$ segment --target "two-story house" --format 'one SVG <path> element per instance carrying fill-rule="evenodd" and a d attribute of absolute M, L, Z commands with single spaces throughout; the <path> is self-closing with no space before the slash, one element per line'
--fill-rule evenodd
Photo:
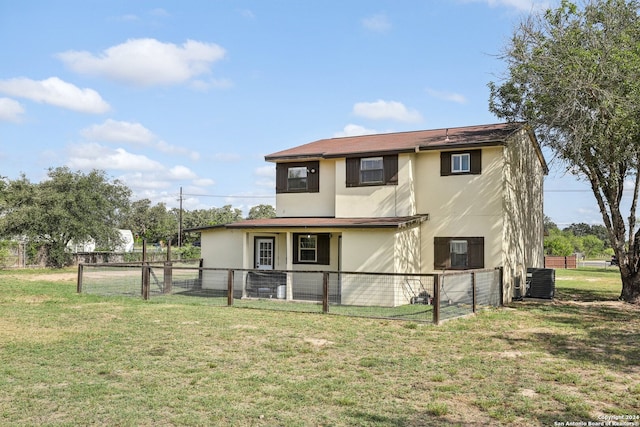
<path fill-rule="evenodd" d="M 204 266 L 225 268 L 402 273 L 427 273 L 436 271 L 503 267 L 504 301 L 512 299 L 514 285 L 524 281 L 527 267 L 543 267 L 543 179 L 548 170 L 534 133 L 524 123 L 508 123 L 419 131 L 324 139 L 268 155 L 265 160 L 276 164 L 276 218 L 249 220 L 201 229 Z"/>

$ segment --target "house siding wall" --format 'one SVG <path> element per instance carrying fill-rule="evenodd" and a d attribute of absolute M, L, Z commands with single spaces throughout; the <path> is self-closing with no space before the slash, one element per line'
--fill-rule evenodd
<path fill-rule="evenodd" d="M 543 238 L 543 184 L 545 171 L 537 156 L 536 148 L 524 130 L 509 140 L 504 150 L 503 215 L 504 231 L 503 235 L 504 301 L 510 301 L 514 295 L 514 288 L 520 285 L 524 288 L 526 277 L 526 271 L 528 267 L 540 268 L 544 267 Z"/>
<path fill-rule="evenodd" d="M 235 230 L 230 230 L 218 229 L 220 230 L 203 231 L 201 234 L 201 254 L 203 261 L 203 267 L 208 268 L 243 268 L 243 233 Z M 227 287 L 225 275 L 218 272 L 204 270 L 202 277 L 202 285 L 203 289 L 216 290 L 225 291 Z"/>
<path fill-rule="evenodd" d="M 484 237 L 484 252 L 485 268 L 499 267 L 502 263 L 502 237 L 503 227 L 502 172 L 503 168 L 502 147 L 487 147 L 482 149 L 482 172 L 477 175 L 462 175 L 440 176 L 440 151 L 419 153 L 417 162 L 416 186 L 420 189 L 416 194 L 417 208 L 419 214 L 429 214 L 429 220 L 422 224 L 422 272 L 434 272 L 434 237 Z"/>
<path fill-rule="evenodd" d="M 415 154 L 399 154 L 398 159 L 398 185 L 380 185 L 353 187 L 346 187 L 346 164 L 345 159 L 337 159 L 335 165 L 335 216 L 343 218 L 360 217 L 389 217 L 414 215 L 416 211 L 415 200 L 415 186 L 413 178 L 415 171 L 414 163 L 415 159 Z"/>
<path fill-rule="evenodd" d="M 370 230 L 343 230 L 342 244 L 343 262 L 342 270 L 349 272 L 365 272 L 398 273 L 420 272 L 420 227 L 416 226 L 408 229 Z M 403 290 L 404 283 L 401 277 L 390 278 L 386 276 L 352 276 L 347 274 L 342 277 L 342 303 L 356 305 L 396 306 L 409 303 Z"/>
<path fill-rule="evenodd" d="M 335 185 L 335 172 L 336 162 L 333 160 L 321 160 L 319 168 L 319 192 L 315 193 L 280 193 L 276 194 L 276 217 L 333 217 L 336 211 L 335 206 L 335 196 L 336 192 Z"/>

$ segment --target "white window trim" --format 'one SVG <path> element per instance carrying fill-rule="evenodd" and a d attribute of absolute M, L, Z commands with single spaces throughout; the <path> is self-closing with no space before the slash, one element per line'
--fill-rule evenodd
<path fill-rule="evenodd" d="M 467 240 L 450 240 L 450 252 L 451 260 L 452 267 L 465 267 L 468 265 L 469 247 Z M 465 265 L 453 265 L 453 254 L 460 255 L 465 255 L 466 259 Z M 465 252 L 455 251 L 455 249 L 461 249 L 463 248 Z"/>
<path fill-rule="evenodd" d="M 318 235 L 299 235 L 298 238 L 298 262 L 307 263 L 313 263 L 317 262 L 318 254 Z M 302 239 L 309 239 L 314 242 L 314 248 L 302 248 Z M 303 250 L 306 251 L 313 251 L 314 255 L 314 259 L 303 259 L 302 254 Z"/>
<path fill-rule="evenodd" d="M 297 166 L 295 167 L 291 167 L 287 169 L 287 191 L 300 191 L 308 189 L 308 169 L 304 166 Z M 293 179 L 297 182 L 304 180 L 305 186 L 296 187 L 292 188 L 290 184 Z M 297 177 L 292 177 L 291 174 L 294 170 L 304 171 L 304 173 Z"/>
<path fill-rule="evenodd" d="M 360 158 L 360 184 L 378 184 L 384 182 L 384 162 L 383 157 L 369 157 L 365 158 Z M 363 172 L 368 172 L 375 171 L 381 171 L 381 175 L 382 175 L 380 180 L 363 180 Z M 381 166 L 380 168 L 372 169 L 365 169 L 363 166 L 365 161 L 373 161 L 380 162 Z"/>
<path fill-rule="evenodd" d="M 451 154 L 451 169 L 452 173 L 466 173 L 471 171 L 471 157 L 470 153 L 463 153 L 459 154 Z M 466 157 L 466 163 L 467 167 L 465 169 L 463 166 L 465 162 L 464 160 Z M 456 160 L 458 160 L 459 168 L 456 168 Z"/>

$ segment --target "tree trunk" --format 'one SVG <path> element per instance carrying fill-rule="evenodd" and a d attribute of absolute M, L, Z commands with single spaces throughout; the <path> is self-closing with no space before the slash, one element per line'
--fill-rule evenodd
<path fill-rule="evenodd" d="M 623 301 L 633 304 L 640 305 L 640 273 L 637 272 L 633 274 L 625 274 L 624 268 L 621 268 L 622 290 L 620 297 Z"/>

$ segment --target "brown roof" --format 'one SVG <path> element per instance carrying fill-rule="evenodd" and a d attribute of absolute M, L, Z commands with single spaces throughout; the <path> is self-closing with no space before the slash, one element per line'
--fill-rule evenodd
<path fill-rule="evenodd" d="M 265 156 L 265 161 L 290 160 L 296 159 L 348 157 L 352 155 L 371 153 L 390 153 L 409 152 L 418 150 L 467 148 L 476 145 L 495 145 L 502 144 L 515 132 L 525 127 L 525 123 L 502 123 L 495 124 L 406 132 L 381 134 L 325 139 L 320 140 Z"/>
<path fill-rule="evenodd" d="M 219 228 L 238 229 L 281 228 L 307 228 L 311 229 L 330 228 L 400 228 L 413 225 L 428 219 L 426 215 L 416 215 L 418 216 L 396 217 L 349 218 L 317 217 L 308 217 L 274 218 L 246 220 L 223 225 L 219 225 L 190 229 L 184 231 L 202 231 Z"/>

